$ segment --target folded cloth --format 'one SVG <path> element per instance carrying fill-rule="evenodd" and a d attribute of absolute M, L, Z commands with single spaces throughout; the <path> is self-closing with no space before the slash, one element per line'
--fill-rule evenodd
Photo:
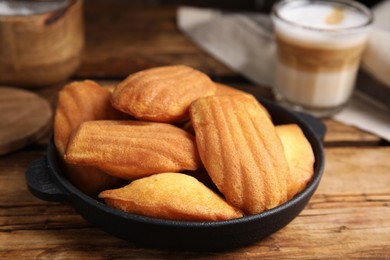
<path fill-rule="evenodd" d="M 389 0 L 385 0 L 374 6 L 372 9 L 374 16 L 373 26 L 378 29 L 384 30 L 390 32 L 390 22 L 389 18 L 390 6 L 390 2 Z"/>
<path fill-rule="evenodd" d="M 190 7 L 179 7 L 177 14 L 177 22 L 179 29 L 195 42 L 199 46 L 236 72 L 241 74 L 256 84 L 266 87 L 272 87 L 274 80 L 274 71 L 276 56 L 272 22 L 269 15 L 257 13 L 244 13 L 224 12 L 219 10 Z M 354 95 L 350 105 L 334 117 L 334 119 L 360 128 L 373 133 L 390 141 L 390 109 L 386 111 L 386 105 L 390 103 L 386 96 L 390 87 L 388 80 L 390 68 L 389 58 L 389 44 L 381 46 L 374 38 L 369 40 L 369 47 L 363 57 L 363 62 L 362 70 L 376 81 L 377 91 L 373 91 L 370 83 L 358 88 L 360 93 Z M 374 8 L 375 19 L 381 21 L 388 21 L 388 17 L 384 18 L 380 16 L 390 13 L 390 0 L 389 0 Z M 374 37 L 390 37 L 390 32 L 383 29 L 387 27 L 380 23 L 374 25 L 378 31 L 382 30 L 386 36 L 382 36 L 382 31 L 373 33 Z M 367 102 L 367 98 L 360 98 L 368 95 L 375 102 Z M 371 104 L 383 102 L 377 106 Z M 376 119 L 367 122 L 367 118 Z M 378 63 L 378 56 L 383 60 Z M 384 8 L 389 10 L 383 11 Z"/>
<path fill-rule="evenodd" d="M 362 58 L 362 68 L 376 79 L 389 88 L 390 88 L 390 31 L 386 31 L 381 29 L 373 28 L 370 34 L 366 48 Z M 390 7 L 389 10 L 390 13 Z M 390 24 L 390 18 L 389 21 Z"/>
<path fill-rule="evenodd" d="M 269 87 L 273 85 L 275 54 L 275 46 L 272 31 L 272 22 L 268 15 L 249 13 L 226 13 L 218 10 L 197 8 L 193 7 L 179 7 L 177 15 L 178 23 L 178 27 L 196 43 L 206 51 L 221 61 L 234 71 L 239 72 L 250 80 L 260 85 Z"/>
<path fill-rule="evenodd" d="M 360 73 L 357 83 L 357 89 L 372 98 L 377 100 L 383 104 L 390 108 L 390 39 L 390 20 L 388 14 L 390 11 L 390 0 L 382 2 L 373 8 L 374 20 L 368 43 L 362 58 L 361 68 L 364 73 Z M 364 74 L 370 75 L 368 77 Z"/>
<path fill-rule="evenodd" d="M 346 124 L 358 127 L 360 129 L 377 135 L 390 142 L 390 114 L 388 108 L 378 105 L 378 103 L 362 93 L 358 91 L 359 92 L 355 92 L 347 107 L 333 117 L 336 120 Z"/>
<path fill-rule="evenodd" d="M 357 88 L 348 106 L 333 117 L 335 119 L 346 124 L 352 125 L 364 130 L 375 134 L 389 141 L 390 141 L 390 20 L 388 15 L 390 12 L 390 0 L 382 2 L 373 8 L 374 19 L 372 31 L 371 31 L 365 51 L 362 58 L 361 69 L 356 84 Z"/>

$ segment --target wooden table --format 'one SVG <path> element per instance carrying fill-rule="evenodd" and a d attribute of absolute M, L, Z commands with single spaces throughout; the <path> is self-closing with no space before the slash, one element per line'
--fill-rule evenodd
<path fill-rule="evenodd" d="M 44 155 L 49 134 L 37 143 L 7 155 L 0 157 L 0 259 L 25 259 L 32 258 L 59 259 L 164 258 L 297 258 L 390 258 L 390 145 L 376 136 L 337 122 L 330 119 L 324 120 L 328 130 L 324 140 L 326 159 L 326 166 L 321 184 L 308 205 L 299 216 L 283 229 L 267 238 L 252 245 L 225 252 L 179 252 L 159 250 L 135 245 L 112 236 L 92 226 L 84 220 L 67 203 L 51 203 L 37 199 L 27 190 L 24 178 L 25 169 L 31 161 Z M 272 98 L 270 90 L 246 83 L 235 73 L 197 47 L 176 29 L 175 16 L 176 8 L 172 6 L 132 6 L 124 1 L 115 1 L 109 5 L 103 1 L 86 2 L 86 31 L 87 43 L 83 63 L 75 78 L 94 78 L 104 85 L 115 84 L 129 73 L 149 67 L 177 63 L 187 64 L 206 72 L 213 78 L 257 94 Z M 49 100 L 54 108 L 58 90 L 63 84 L 35 91 Z"/>

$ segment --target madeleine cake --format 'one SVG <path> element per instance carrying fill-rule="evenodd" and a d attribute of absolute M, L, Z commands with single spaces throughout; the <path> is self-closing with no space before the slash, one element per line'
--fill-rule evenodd
<path fill-rule="evenodd" d="M 102 87 L 94 81 L 88 80 L 75 82 L 66 85 L 59 93 L 54 122 L 54 135 L 56 147 L 60 153 L 64 154 L 70 136 L 73 130 L 85 121 L 109 119 L 122 119 L 130 117 L 113 108 L 110 103 L 111 93 L 107 89 Z"/>
<path fill-rule="evenodd" d="M 284 153 L 282 144 L 276 132 L 275 127 L 255 98 L 249 95 L 222 95 L 201 98 L 192 103 L 190 109 L 191 121 L 195 131 L 196 141 L 201 159 L 211 178 L 230 204 L 240 209 L 246 214 L 255 214 L 279 205 L 287 200 L 287 179 L 289 175 L 289 168 Z"/>
<path fill-rule="evenodd" d="M 216 88 L 215 94 L 213 95 L 231 95 L 244 94 L 251 95 L 251 94 L 242 90 L 237 89 L 225 84 L 215 82 Z M 261 109 L 265 112 L 267 116 L 271 119 L 271 116 L 268 111 L 262 104 L 258 102 L 259 105 Z"/>
<path fill-rule="evenodd" d="M 172 125 L 163 123 L 146 122 L 131 120 L 120 120 L 116 121 L 92 121 L 83 123 L 70 141 L 65 155 L 65 159 L 68 163 L 94 166 L 114 176 L 131 180 L 162 172 L 178 172 L 184 170 L 196 170 L 201 164 L 194 138 L 193 136 L 182 129 Z"/>
<path fill-rule="evenodd" d="M 167 66 L 144 70 L 133 74 L 117 85 L 112 96 L 112 105 L 117 109 L 133 116 L 138 119 L 159 122 L 180 122 L 188 118 L 188 109 L 192 101 L 200 97 L 210 95 L 215 92 L 215 85 L 207 75 L 190 67 L 182 65 L 176 66 Z"/>
<path fill-rule="evenodd" d="M 287 161 L 289 165 L 291 175 L 288 180 L 288 199 L 290 199 L 296 194 L 302 191 L 306 187 L 308 183 L 311 179 L 314 173 L 314 165 L 315 159 L 312 147 L 299 126 L 295 124 L 289 124 L 287 125 L 282 125 L 276 126 L 276 130 L 282 142 L 284 149 Z"/>
<path fill-rule="evenodd" d="M 109 206 L 128 212 L 147 216 L 173 220 L 194 221 L 211 221 L 224 220 L 242 217 L 242 213 L 238 210 L 231 206 L 222 198 L 193 177 L 179 173 L 162 173 L 136 180 L 124 187 L 119 189 L 102 191 L 99 195 Z"/>
<path fill-rule="evenodd" d="M 129 116 L 121 112 L 114 109 L 111 105 L 110 101 L 111 93 L 106 89 L 102 87 L 94 81 L 86 80 L 84 81 L 74 82 L 67 85 L 59 92 L 58 101 L 54 121 L 54 141 L 59 155 L 62 161 L 72 132 L 78 128 L 80 124 L 86 121 L 102 119 L 116 119 L 129 118 Z M 113 186 L 120 181 L 93 167 L 79 167 L 75 165 L 67 165 L 63 162 L 66 172 L 71 182 L 82 191 L 88 195 L 92 195 L 103 190 Z"/>

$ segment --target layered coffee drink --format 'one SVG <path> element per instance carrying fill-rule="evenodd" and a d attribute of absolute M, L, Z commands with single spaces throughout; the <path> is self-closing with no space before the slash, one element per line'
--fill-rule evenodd
<path fill-rule="evenodd" d="M 277 71 L 275 81 L 275 90 L 277 99 L 287 106 L 303 110 L 319 116 L 327 116 L 337 111 L 345 105 L 352 93 L 361 56 L 365 46 L 372 17 L 370 11 L 362 5 L 352 1 L 322 1 L 289 0 L 278 3 L 274 8 L 272 16 L 275 27 L 275 37 L 277 44 Z"/>

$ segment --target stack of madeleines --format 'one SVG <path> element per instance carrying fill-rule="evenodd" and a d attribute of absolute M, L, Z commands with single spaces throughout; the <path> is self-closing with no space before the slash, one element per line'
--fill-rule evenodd
<path fill-rule="evenodd" d="M 299 127 L 295 124 L 275 126 L 269 113 L 252 95 L 212 81 L 206 74 L 187 66 L 179 65 L 154 68 L 134 73 L 114 87 L 103 87 L 92 81 L 73 82 L 60 90 L 54 124 L 54 141 L 63 167 L 69 180 L 83 192 L 90 196 L 96 196 L 110 206 L 131 213 L 164 219 L 190 221 L 214 221 L 231 219 L 262 212 L 282 204 L 304 189 L 313 176 L 314 155 L 310 144 Z"/>

